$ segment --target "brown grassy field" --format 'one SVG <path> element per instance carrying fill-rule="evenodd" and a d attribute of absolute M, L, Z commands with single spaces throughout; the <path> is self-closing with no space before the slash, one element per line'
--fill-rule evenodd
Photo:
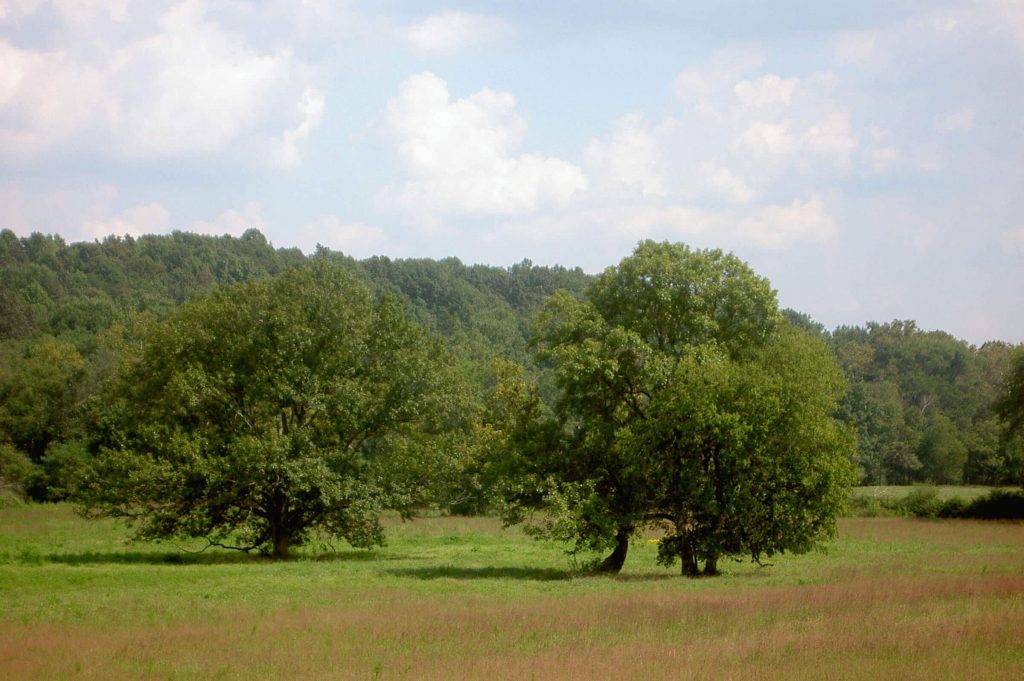
<path fill-rule="evenodd" d="M 122 554 L 50 553 L 0 552 L 0 594 L 12 606 L 0 615 L 0 679 L 251 679 L 983 679 L 1020 679 L 1024 668 L 1024 525 L 886 518 L 843 520 L 840 539 L 827 554 L 782 558 L 765 570 L 736 562 L 722 579 L 687 580 L 653 566 L 653 548 L 639 541 L 621 578 L 579 577 L 552 546 L 536 545 L 488 520 L 438 519 L 394 527 L 390 546 L 363 559 L 347 553 L 334 559 L 311 555 L 290 563 L 227 559 L 175 564 L 161 548 Z M 80 523 L 69 516 L 54 523 Z"/>

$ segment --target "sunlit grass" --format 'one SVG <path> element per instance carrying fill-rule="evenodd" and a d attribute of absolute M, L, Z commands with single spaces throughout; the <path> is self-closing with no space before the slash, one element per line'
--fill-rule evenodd
<path fill-rule="evenodd" d="M 492 678 L 752 679 L 783 678 L 1017 679 L 1024 662 L 1024 524 L 959 521 L 919 521 L 896 518 L 842 520 L 839 539 L 824 553 L 776 557 L 771 567 L 726 562 L 722 578 L 687 580 L 655 564 L 656 544 L 634 542 L 623 575 L 614 579 L 583 575 L 557 543 L 535 542 L 486 518 L 432 518 L 388 524 L 389 546 L 366 552 L 318 544 L 303 550 L 294 561 L 278 562 L 221 551 L 187 555 L 167 543 L 129 543 L 125 529 L 110 521 L 82 521 L 64 506 L 34 506 L 0 510 L 0 679 L 393 678 L 418 679 Z"/>
<path fill-rule="evenodd" d="M 954 498 L 958 498 L 967 503 L 991 493 L 995 489 L 1017 490 L 1017 487 L 994 488 L 989 486 L 940 485 L 926 487 L 935 491 L 939 500 L 943 501 Z M 853 495 L 887 501 L 894 501 L 906 497 L 910 492 L 922 486 L 914 485 L 878 485 L 854 488 Z"/>

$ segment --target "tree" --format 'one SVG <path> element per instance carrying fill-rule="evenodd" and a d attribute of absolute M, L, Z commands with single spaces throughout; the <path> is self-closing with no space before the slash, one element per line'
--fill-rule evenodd
<path fill-rule="evenodd" d="M 0 439 L 7 439 L 38 464 L 51 442 L 67 437 L 74 428 L 76 412 L 81 400 L 79 389 L 85 373 L 85 363 L 73 345 L 49 336 L 42 336 L 30 342 L 0 345 Z"/>
<path fill-rule="evenodd" d="M 996 412 L 1007 424 L 1008 432 L 1012 435 L 1024 431 L 1024 346 L 1016 351 L 1011 365 L 1005 377 L 1003 390 L 996 404 Z"/>
<path fill-rule="evenodd" d="M 548 506 L 547 534 L 574 540 L 580 548 L 614 548 L 598 569 L 618 573 L 626 557 L 630 536 L 645 523 L 670 520 L 674 528 L 663 555 L 684 556 L 684 572 L 696 573 L 692 557 L 702 557 L 712 573 L 718 556 L 748 551 L 755 557 L 778 550 L 800 550 L 828 532 L 841 487 L 848 482 L 848 439 L 840 435 L 827 409 L 840 389 L 820 342 L 812 352 L 790 338 L 794 330 L 780 334 L 783 324 L 771 286 L 734 256 L 716 250 L 693 251 L 683 245 L 646 241 L 629 257 L 596 278 L 581 301 L 565 293 L 550 297 L 539 318 L 534 344 L 538 360 L 553 365 L 560 394 L 553 412 L 561 437 L 556 450 L 546 455 L 542 469 L 529 471 L 534 488 L 520 484 L 505 500 L 513 510 L 535 504 L 540 497 Z M 732 479 L 725 471 L 743 458 L 777 477 L 759 481 L 768 497 L 728 493 L 732 511 L 713 507 Z M 747 399 L 743 408 L 729 406 L 755 385 L 742 384 L 748 374 L 763 379 L 759 390 L 777 406 L 775 412 L 759 414 L 764 405 Z M 799 386 L 780 387 L 782 368 L 808 365 L 824 371 L 828 379 L 805 379 Z M 787 516 L 808 518 L 818 510 L 821 517 L 798 531 L 781 520 Z M 709 533 L 704 517 L 717 516 L 721 528 Z M 682 549 L 700 534 L 702 547 Z M 792 487 L 797 478 L 809 480 L 808 485 Z M 551 430 L 541 416 L 537 427 Z M 744 514 L 759 521 L 744 525 Z M 799 392 L 812 400 L 790 399 Z M 796 491 L 810 495 L 801 502 Z"/>
<path fill-rule="evenodd" d="M 749 359 L 733 362 L 715 348 L 696 348 L 683 354 L 675 366 L 671 385 L 653 401 L 649 417 L 634 427 L 628 437 L 631 449 L 638 454 L 655 493 L 647 516 L 664 522 L 666 535 L 659 545 L 659 562 L 669 565 L 679 558 L 684 575 L 697 575 L 699 562 L 704 561 L 704 574 L 716 574 L 720 555 L 747 555 L 756 561 L 783 551 L 806 552 L 821 540 L 835 535 L 835 517 L 854 478 L 850 460 L 853 450 L 853 435 L 832 418 L 846 381 L 822 341 L 792 327 L 780 329 L 779 336 Z"/>
<path fill-rule="evenodd" d="M 88 512 L 131 518 L 143 537 L 205 536 L 211 544 L 261 550 L 280 558 L 315 531 L 325 532 L 361 547 L 383 542 L 378 513 L 385 505 L 406 510 L 414 500 L 408 488 L 388 482 L 393 457 L 410 457 L 423 433 L 422 427 L 442 405 L 440 359 L 445 353 L 390 298 L 376 300 L 353 274 L 321 262 L 268 279 L 224 287 L 180 307 L 151 332 L 140 355 L 124 369 L 111 411 L 110 443 L 99 455 L 85 491 Z"/>
<path fill-rule="evenodd" d="M 968 459 L 968 450 L 960 440 L 955 426 L 949 418 L 940 413 L 932 417 L 925 429 L 918 447 L 918 457 L 922 465 L 922 473 L 928 482 L 940 484 L 959 484 L 963 481 L 964 467 Z"/>

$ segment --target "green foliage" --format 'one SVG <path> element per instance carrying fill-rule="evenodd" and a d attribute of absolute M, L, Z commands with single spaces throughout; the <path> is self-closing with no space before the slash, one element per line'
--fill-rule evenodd
<path fill-rule="evenodd" d="M 922 474 L 926 480 L 940 484 L 954 484 L 962 481 L 964 466 L 967 461 L 968 453 L 966 448 L 959 440 L 956 428 L 949 418 L 940 413 L 933 417 L 923 434 L 918 449 L 918 457 L 922 463 Z"/>
<path fill-rule="evenodd" d="M 1010 484 L 1021 481 L 1017 454 L 995 426 L 993 407 L 1010 365 L 1013 347 L 1003 343 L 988 343 L 977 349 L 942 332 L 924 332 L 911 321 L 896 321 L 886 324 L 869 324 L 864 328 L 842 327 L 832 334 L 832 346 L 852 386 L 841 406 L 839 417 L 856 428 L 858 439 L 858 460 L 864 484 L 908 483 L 918 481 L 961 483 Z"/>
<path fill-rule="evenodd" d="M 25 495 L 26 489 L 37 469 L 25 454 L 9 444 L 0 442 L 0 497 L 7 499 L 22 499 Z"/>
<path fill-rule="evenodd" d="M 92 459 L 84 441 L 52 442 L 32 474 L 26 481 L 28 496 L 37 501 L 62 501 L 74 498 L 81 477 L 87 474 Z"/>
<path fill-rule="evenodd" d="M 930 486 L 916 486 L 913 490 L 893 505 L 893 509 L 901 515 L 920 518 L 957 518 L 998 520 L 1002 519 L 1011 520 L 1024 519 L 1024 491 L 995 489 L 968 502 L 958 497 L 942 499 L 935 488 Z"/>
<path fill-rule="evenodd" d="M 728 363 L 721 357 L 682 358 L 677 366 L 673 389 L 655 416 L 636 429 L 644 434 L 638 448 L 645 455 L 650 477 L 662 483 L 653 516 L 668 521 L 669 540 L 662 542 L 658 557 L 667 564 L 682 558 L 684 571 L 694 573 L 697 561 L 707 562 L 712 573 L 719 555 L 747 555 L 757 561 L 784 551 L 805 552 L 835 534 L 835 516 L 842 507 L 853 479 L 851 435 L 831 418 L 845 382 L 823 344 L 801 331 L 784 327 L 776 341 L 747 361 Z"/>
<path fill-rule="evenodd" d="M 1024 347 L 1017 350 L 1012 361 L 1012 364 L 1006 375 L 1002 390 L 995 408 L 999 416 L 1003 418 L 1011 435 L 1020 434 L 1024 429 Z"/>
<path fill-rule="evenodd" d="M 913 488 L 906 496 L 899 500 L 897 507 L 902 514 L 915 517 L 932 518 L 938 515 L 942 503 L 937 490 L 933 486 L 921 485 Z"/>
<path fill-rule="evenodd" d="M 8 344 L 0 349 L 5 356 L 0 364 L 0 432 L 34 461 L 40 461 L 50 443 L 71 435 L 75 426 L 74 415 L 81 401 L 80 385 L 85 373 L 85 362 L 73 345 L 45 335 L 34 342 Z"/>
<path fill-rule="evenodd" d="M 559 391 L 552 418 L 540 413 L 533 398 L 508 401 L 539 442 L 519 464 L 518 486 L 504 495 L 511 521 L 521 520 L 530 508 L 545 504 L 541 534 L 574 540 L 578 549 L 617 547 L 601 568 L 616 572 L 621 566 L 631 533 L 647 523 L 668 522 L 668 535 L 659 546 L 662 561 L 682 559 L 684 572 L 695 574 L 697 560 L 706 561 L 706 570 L 715 572 L 718 556 L 747 554 L 755 558 L 785 550 L 804 551 L 834 531 L 834 518 L 850 480 L 850 437 L 830 419 L 845 383 L 821 342 L 783 326 L 770 285 L 732 255 L 649 241 L 640 244 L 633 255 L 596 278 L 582 301 L 564 292 L 550 297 L 537 320 L 535 344 L 538 361 L 552 365 Z"/>
<path fill-rule="evenodd" d="M 216 543 L 234 541 L 281 556 L 318 530 L 360 547 L 382 542 L 378 516 L 383 507 L 409 508 L 416 500 L 415 489 L 392 472 L 408 470 L 410 455 L 444 408 L 442 352 L 391 298 L 375 299 L 353 274 L 321 262 L 271 278 L 218 289 L 181 307 L 152 330 L 139 357 L 126 366 L 110 406 L 111 436 L 86 483 L 84 500 L 92 512 L 135 519 L 141 537 L 203 536 Z"/>

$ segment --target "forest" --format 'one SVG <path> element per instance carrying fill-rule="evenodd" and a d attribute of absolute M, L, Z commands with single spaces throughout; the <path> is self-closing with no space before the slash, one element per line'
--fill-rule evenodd
<path fill-rule="evenodd" d="M 273 279 L 320 264 L 338 270 L 370 292 L 366 305 L 387 300 L 373 315 L 402 315 L 424 335 L 393 340 L 446 360 L 444 375 L 454 402 L 432 427 L 449 435 L 438 447 L 447 452 L 433 470 L 414 470 L 430 486 L 430 494 L 405 490 L 406 506 L 428 503 L 459 512 L 483 512 L 491 506 L 494 468 L 481 453 L 480 434 L 494 425 L 494 394 L 517 384 L 529 384 L 539 404 L 554 405 L 567 378 L 559 375 L 557 340 L 544 340 L 544 313 L 552 296 L 562 297 L 566 313 L 596 279 L 577 268 L 537 266 L 526 260 L 510 267 L 467 265 L 455 258 L 394 260 L 382 256 L 359 260 L 323 247 L 307 257 L 297 249 L 275 248 L 254 228 L 236 239 L 177 232 L 165 236 L 111 237 L 89 243 L 67 243 L 59 236 L 36 233 L 22 239 L 8 229 L 0 233 L 0 477 L 5 490 L 39 501 L 71 499 L 83 484 L 82 474 L 101 451 L 126 438 L 111 396 L 125 358 L 137 355 L 153 328 L 173 317 L 185 302 L 227 287 Z M 856 482 L 866 485 L 912 483 L 1010 485 L 1024 484 L 1024 440 L 1007 427 L 1013 411 L 999 410 L 1022 347 L 995 341 L 975 347 L 942 331 L 924 331 L 909 319 L 827 329 L 799 311 L 782 310 L 789 326 L 819 340 L 841 369 L 847 386 L 832 414 L 856 436 Z M 280 299 L 275 306 L 301 305 L 306 292 L 297 284 Z"/>

